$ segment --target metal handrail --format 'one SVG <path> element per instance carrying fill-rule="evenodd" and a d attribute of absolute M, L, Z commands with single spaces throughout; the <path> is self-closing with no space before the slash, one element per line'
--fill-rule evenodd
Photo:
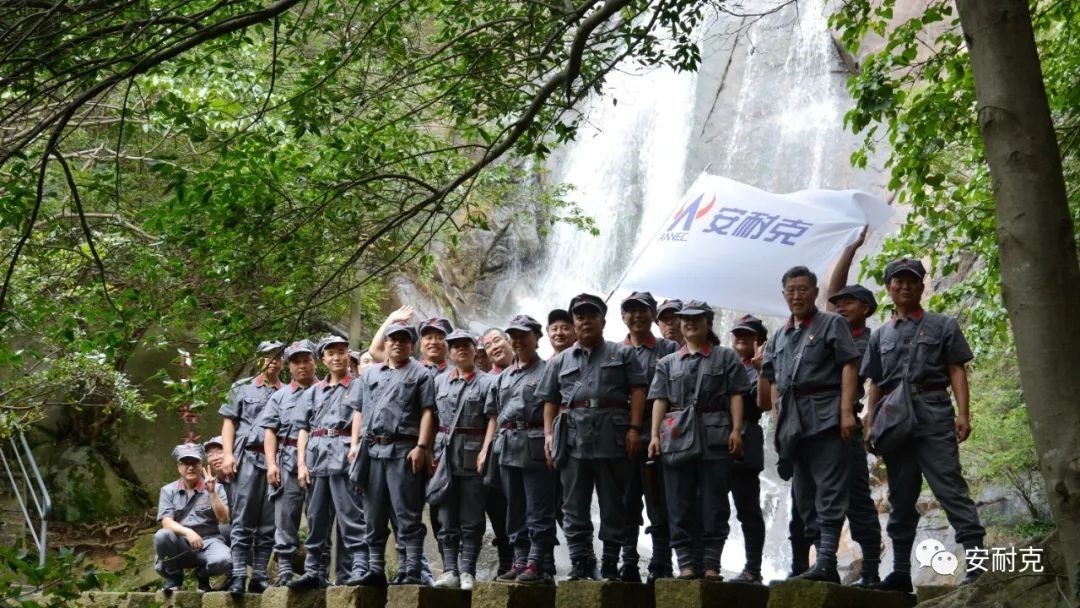
<path fill-rule="evenodd" d="M 51 515 L 52 507 L 51 499 L 24 434 L 20 432 L 17 439 L 13 437 L 8 440 L 18 466 L 18 472 L 26 486 L 28 498 L 32 499 L 39 521 L 39 529 L 35 530 L 27 503 L 19 489 L 19 485 L 10 465 L 5 449 L 0 448 L 0 458 L 8 477 L 13 492 L 23 513 L 25 521 L 38 551 L 40 565 L 44 567 L 46 556 L 47 530 L 47 518 Z"/>

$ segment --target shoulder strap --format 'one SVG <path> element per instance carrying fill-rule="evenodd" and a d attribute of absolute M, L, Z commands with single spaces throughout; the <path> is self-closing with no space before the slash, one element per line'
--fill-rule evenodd
<path fill-rule="evenodd" d="M 193 510 L 197 502 L 198 496 L 197 492 L 193 492 L 191 497 L 187 501 L 184 507 L 174 515 L 173 520 L 180 524 L 184 518 Z"/>
<path fill-rule="evenodd" d="M 459 392 L 455 405 L 455 413 L 447 432 L 447 446 L 452 439 L 458 423 L 461 414 L 463 409 L 462 404 L 463 396 L 468 387 L 468 383 L 466 380 L 465 384 Z"/>
<path fill-rule="evenodd" d="M 703 356 L 699 362 L 698 367 L 698 371 L 696 379 L 694 394 L 691 402 L 686 407 L 697 407 L 704 370 L 706 366 L 706 357 Z"/>
<path fill-rule="evenodd" d="M 816 313 L 814 318 L 809 325 L 803 327 L 799 343 L 796 348 L 796 354 L 795 361 L 790 376 L 789 387 L 793 389 L 798 369 L 799 368 L 808 339 L 817 320 L 818 316 Z"/>
<path fill-rule="evenodd" d="M 920 317 L 916 323 L 912 342 L 909 346 L 905 359 L 902 374 L 903 381 L 910 381 L 910 369 L 916 348 L 916 344 L 915 340 L 917 340 L 922 323 L 928 313 L 925 313 Z"/>

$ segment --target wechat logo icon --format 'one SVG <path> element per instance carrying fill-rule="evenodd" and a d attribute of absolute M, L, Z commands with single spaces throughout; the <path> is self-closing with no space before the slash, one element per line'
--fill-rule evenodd
<path fill-rule="evenodd" d="M 947 551 L 940 541 L 933 539 L 926 539 L 918 544 L 915 549 L 915 556 L 921 568 L 930 567 L 936 573 L 943 576 L 953 575 L 957 570 L 959 563 L 955 555 Z"/>

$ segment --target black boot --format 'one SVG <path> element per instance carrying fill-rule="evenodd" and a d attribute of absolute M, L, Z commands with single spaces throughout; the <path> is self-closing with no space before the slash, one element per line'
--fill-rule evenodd
<path fill-rule="evenodd" d="M 495 539 L 494 544 L 496 545 L 499 559 L 497 575 L 501 575 L 511 570 L 514 565 L 514 554 L 513 547 L 506 539 Z"/>
<path fill-rule="evenodd" d="M 270 584 L 267 578 L 261 577 L 253 577 L 248 587 L 248 592 L 253 593 L 260 594 L 270 587 Z"/>
<path fill-rule="evenodd" d="M 213 590 L 210 581 L 210 574 L 203 568 L 198 568 L 195 573 L 198 592 L 203 593 L 209 592 Z"/>
<path fill-rule="evenodd" d="M 356 581 L 358 585 L 363 586 L 383 588 L 388 586 L 387 578 L 383 572 L 367 571 L 360 579 Z"/>
<path fill-rule="evenodd" d="M 606 581 L 620 581 L 620 573 L 617 561 L 606 559 L 602 561 L 600 572 L 600 579 Z"/>
<path fill-rule="evenodd" d="M 882 591 L 897 591 L 907 593 L 913 593 L 913 587 L 910 575 L 896 572 L 892 572 L 884 579 L 880 582 L 869 587 L 872 589 Z"/>
<path fill-rule="evenodd" d="M 231 581 L 228 591 L 231 596 L 236 597 L 241 597 L 245 594 L 247 580 L 247 576 L 234 576 Z"/>
<path fill-rule="evenodd" d="M 646 584 L 653 585 L 656 580 L 666 578 L 673 578 L 674 576 L 671 565 L 669 561 L 666 565 L 662 563 L 650 563 L 646 580 Z"/>
<path fill-rule="evenodd" d="M 597 580 L 596 569 L 596 564 L 595 560 L 589 559 L 580 559 L 573 562 L 568 580 Z"/>
<path fill-rule="evenodd" d="M 325 580 L 317 572 L 309 571 L 302 576 L 288 583 L 287 586 L 290 589 L 302 590 L 315 589 L 321 589 L 326 587 Z"/>
<path fill-rule="evenodd" d="M 867 588 L 871 588 L 875 585 L 880 583 L 881 581 L 880 577 L 877 572 L 864 570 L 861 574 L 861 579 L 852 585 L 856 587 Z"/>
<path fill-rule="evenodd" d="M 965 577 L 963 579 L 960 584 L 962 586 L 972 584 L 985 572 L 977 568 L 966 573 Z"/>
<path fill-rule="evenodd" d="M 839 584 L 841 581 L 835 566 L 830 566 L 819 563 L 812 568 L 796 577 L 797 579 L 824 582 L 829 582 Z"/>
<path fill-rule="evenodd" d="M 634 564 L 625 564 L 620 568 L 618 580 L 625 582 L 638 583 L 642 582 L 639 569 Z"/>
<path fill-rule="evenodd" d="M 171 593 L 176 590 L 178 590 L 182 587 L 184 580 L 184 574 L 182 570 L 174 574 L 167 574 L 163 575 L 162 591 L 167 594 Z"/>

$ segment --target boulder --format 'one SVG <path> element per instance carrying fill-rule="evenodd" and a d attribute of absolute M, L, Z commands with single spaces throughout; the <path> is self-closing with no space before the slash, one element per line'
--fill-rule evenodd
<path fill-rule="evenodd" d="M 130 549 L 122 554 L 127 561 L 126 567 L 118 574 L 116 579 L 110 586 L 110 590 L 123 591 L 131 591 L 147 589 L 160 585 L 162 578 L 154 569 L 156 554 L 153 542 L 153 537 L 156 530 L 151 530 L 137 538 Z"/>
<path fill-rule="evenodd" d="M 89 446 L 74 446 L 52 452 L 40 452 L 42 469 L 53 505 L 52 519 L 68 522 L 85 522 L 123 515 L 140 510 L 143 506 L 137 496 L 137 489 L 123 479 Z"/>

